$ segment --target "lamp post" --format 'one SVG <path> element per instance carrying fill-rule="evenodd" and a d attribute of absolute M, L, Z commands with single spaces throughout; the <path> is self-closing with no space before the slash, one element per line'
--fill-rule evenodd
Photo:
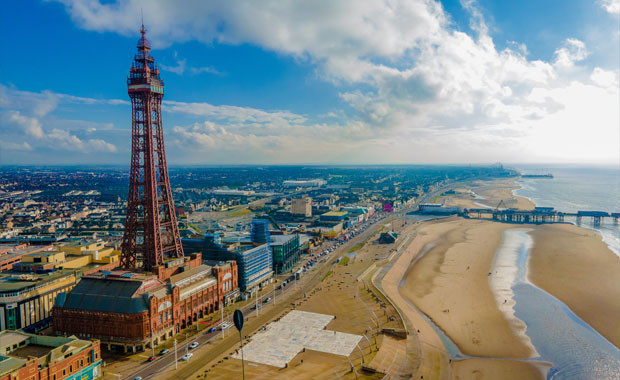
<path fill-rule="evenodd" d="M 237 309 L 234 313 L 233 318 L 234 324 L 237 329 L 238 329 L 239 333 L 241 347 L 242 365 L 242 372 L 243 380 L 245 379 L 244 364 L 244 354 L 243 349 L 242 330 L 244 319 L 241 310 Z"/>

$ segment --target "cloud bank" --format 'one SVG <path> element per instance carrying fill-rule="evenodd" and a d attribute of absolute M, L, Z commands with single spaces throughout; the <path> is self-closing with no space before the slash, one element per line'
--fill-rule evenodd
<path fill-rule="evenodd" d="M 457 30 L 440 3 L 432 0 L 361 1 L 355 0 L 300 2 L 291 0 L 219 2 L 187 1 L 182 8 L 169 1 L 151 1 L 144 15 L 153 45 L 160 48 L 195 39 L 205 44 L 250 44 L 314 64 L 320 78 L 342 89 L 340 96 L 351 109 L 345 110 L 334 109 L 337 119 L 322 120 L 316 115 L 299 115 L 286 110 L 277 111 L 166 100 L 164 110 L 170 115 L 187 115 L 196 119 L 193 123 L 167 123 L 169 139 L 180 161 L 196 163 L 430 162 L 563 161 L 617 162 L 619 152 L 618 71 L 588 65 L 588 48 L 584 42 L 568 35 L 549 61 L 527 59 L 527 47 L 517 44 L 511 48 L 498 49 L 474 1 L 463 1 L 462 5 L 470 14 L 471 34 Z M 80 28 L 135 37 L 142 1 L 103 2 L 94 0 L 62 0 L 67 12 Z M 88 103 L 84 98 L 57 97 L 43 91 L 27 114 L 8 114 L 4 116 L 33 136 L 44 133 L 51 138 L 63 139 L 60 133 L 43 132 L 38 118 L 61 100 Z M 611 14 L 619 14 L 618 0 L 604 0 L 598 5 Z M 191 69 L 180 59 L 169 70 L 181 75 Z M 113 149 L 103 141 L 88 143 L 99 149 Z"/>

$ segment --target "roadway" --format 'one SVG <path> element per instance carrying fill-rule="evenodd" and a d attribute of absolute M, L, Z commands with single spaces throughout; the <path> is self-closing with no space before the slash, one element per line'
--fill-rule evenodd
<path fill-rule="evenodd" d="M 324 241 L 322 245 L 317 248 L 315 253 L 306 256 L 293 271 L 302 266 L 314 257 L 317 261 L 312 270 L 305 272 L 300 280 L 295 280 L 284 287 L 266 292 L 256 298 L 254 303 L 250 302 L 240 308 L 247 320 L 251 316 L 256 314 L 255 306 L 260 304 L 258 313 L 265 312 L 283 302 L 290 302 L 290 296 L 294 294 L 297 288 L 302 288 L 317 277 L 311 274 L 336 263 L 335 258 L 342 255 L 355 245 L 372 237 L 380 225 L 391 222 L 395 219 L 402 216 L 422 202 L 444 191 L 451 186 L 445 185 L 423 196 L 420 200 L 409 207 L 403 208 L 388 216 L 379 211 L 372 222 L 365 222 L 354 229 L 358 232 L 349 240 L 343 243 L 336 240 Z M 187 338 L 177 344 L 176 354 L 178 362 L 187 351 L 196 353 L 188 361 L 199 360 L 198 351 L 210 342 L 217 343 L 216 339 L 222 339 L 222 330 L 211 331 L 207 330 L 191 339 Z M 163 371 L 175 364 L 175 357 L 174 348 L 171 348 L 169 353 L 165 355 L 156 355 L 157 359 L 152 362 L 145 362 L 138 370 L 123 378 L 127 380 L 131 380 L 139 377 L 146 380 Z M 225 325 L 229 325 L 224 331 L 224 335 L 238 334 L 232 323 L 232 312 L 224 318 Z M 323 256 L 327 259 L 320 265 L 321 258 L 317 255 L 332 248 L 335 250 Z M 187 347 L 194 342 L 198 342 L 199 346 L 192 351 Z M 184 333 L 177 335 L 177 339 L 183 338 Z M 269 302 L 265 303 L 266 298 L 271 298 Z M 251 333 L 244 330 L 245 335 Z"/>

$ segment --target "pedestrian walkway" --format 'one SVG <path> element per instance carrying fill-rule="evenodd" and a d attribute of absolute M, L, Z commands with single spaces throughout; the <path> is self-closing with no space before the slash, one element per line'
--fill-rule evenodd
<path fill-rule="evenodd" d="M 308 349 L 343 356 L 349 356 L 363 336 L 333 331 L 324 329 L 335 316 L 295 310 L 289 313 L 279 320 L 266 326 L 266 330 L 258 332 L 249 343 L 244 346 L 244 360 L 283 368 L 299 353 L 304 349 Z M 241 359 L 241 351 L 232 356 L 237 359 Z"/>

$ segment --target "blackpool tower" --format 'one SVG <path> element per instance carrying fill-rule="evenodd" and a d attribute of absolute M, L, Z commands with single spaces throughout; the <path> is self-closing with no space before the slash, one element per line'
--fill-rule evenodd
<path fill-rule="evenodd" d="M 121 267 L 129 269 L 140 269 L 151 272 L 155 266 L 162 265 L 166 258 L 180 258 L 184 256 L 174 209 L 165 153 L 161 112 L 164 84 L 153 58 L 150 54 L 150 45 L 145 36 L 146 31 L 143 24 L 140 38 L 137 45 L 138 51 L 134 59 L 127 82 L 132 109 L 132 143 L 129 190 L 125 227 L 121 250 Z"/>

